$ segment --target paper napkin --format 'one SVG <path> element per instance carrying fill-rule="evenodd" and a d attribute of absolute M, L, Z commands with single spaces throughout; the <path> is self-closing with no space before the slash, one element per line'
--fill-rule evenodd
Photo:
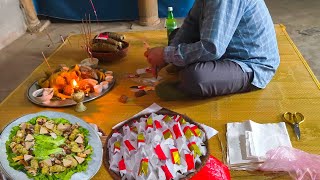
<path fill-rule="evenodd" d="M 228 123 L 227 126 L 227 144 L 228 148 L 227 159 L 229 165 L 231 169 L 246 170 L 254 170 L 258 168 L 258 164 L 263 162 L 265 159 L 266 152 L 277 147 L 282 146 L 292 147 L 288 133 L 284 122 L 274 123 L 260 124 L 250 120 L 244 122 Z"/>

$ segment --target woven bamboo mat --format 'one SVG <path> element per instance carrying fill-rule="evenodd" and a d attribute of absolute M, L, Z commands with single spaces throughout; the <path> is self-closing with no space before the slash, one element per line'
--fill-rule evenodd
<path fill-rule="evenodd" d="M 28 87 L 35 81 L 44 75 L 47 66 L 44 62 L 32 72 L 29 77 L 6 98 L 0 105 L 0 129 L 16 118 L 26 114 L 47 110 L 53 110 L 72 114 L 81 118 L 89 122 L 97 124 L 104 132 L 108 134 L 113 126 L 123 120 L 129 118 L 143 109 L 155 102 L 163 107 L 188 116 L 199 123 L 203 123 L 216 129 L 220 132 L 219 136 L 223 145 L 226 145 L 225 135 L 227 122 L 240 122 L 250 119 L 259 123 L 274 123 L 282 121 L 281 114 L 287 111 L 297 111 L 303 113 L 307 120 L 301 124 L 301 141 L 296 140 L 292 129 L 289 125 L 287 126 L 292 143 L 294 147 L 313 154 L 320 154 L 320 147 L 319 143 L 320 131 L 320 97 L 319 84 L 306 62 L 288 35 L 283 25 L 275 25 L 280 53 L 281 61 L 279 68 L 275 76 L 266 89 L 248 93 L 216 97 L 203 100 L 165 101 L 160 100 L 155 94 L 155 92 L 148 92 L 148 94 L 139 98 L 135 98 L 129 87 L 138 84 L 133 81 L 126 78 L 125 74 L 129 72 L 135 72 L 136 69 L 147 67 L 148 65 L 143 55 L 144 49 L 142 40 L 146 40 L 152 46 L 166 45 L 166 31 L 151 31 L 131 32 L 125 33 L 130 44 L 128 55 L 120 61 L 101 65 L 102 67 L 114 71 L 116 80 L 116 84 L 112 91 L 100 98 L 84 104 L 88 107 L 87 111 L 80 113 L 74 112 L 74 107 L 60 108 L 46 108 L 37 106 L 28 101 L 26 94 Z M 56 67 L 60 64 L 73 65 L 87 57 L 81 48 L 82 38 L 80 35 L 73 35 L 52 54 L 47 58 L 52 67 Z M 270 178 L 270 175 L 257 172 L 236 171 L 231 173 L 234 179 L 263 179 Z M 223 160 L 223 155 L 218 136 L 216 136 L 209 141 L 211 154 L 219 159 Z M 110 179 L 107 169 L 102 165 L 100 170 L 94 179 Z M 123 93 L 131 98 L 125 105 L 117 100 Z M 165 78 L 171 78 L 163 71 L 159 75 Z M 281 175 L 279 178 L 288 178 Z"/>

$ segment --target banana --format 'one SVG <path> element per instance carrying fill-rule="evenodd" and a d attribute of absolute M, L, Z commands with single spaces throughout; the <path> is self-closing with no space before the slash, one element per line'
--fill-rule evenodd
<path fill-rule="evenodd" d="M 99 83 L 100 82 L 104 81 L 105 77 L 105 74 L 99 70 L 96 70 L 96 72 L 99 78 L 98 79 Z"/>

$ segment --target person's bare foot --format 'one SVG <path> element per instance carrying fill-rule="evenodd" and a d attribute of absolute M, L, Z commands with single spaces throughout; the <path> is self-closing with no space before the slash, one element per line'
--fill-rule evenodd
<path fill-rule="evenodd" d="M 162 82 L 155 87 L 155 91 L 158 96 L 159 97 L 163 100 L 167 101 L 184 100 L 190 98 L 190 96 L 184 92 L 179 89 L 178 90 L 178 86 L 179 82 L 177 81 L 165 81 L 163 82 Z"/>
<path fill-rule="evenodd" d="M 166 68 L 167 73 L 170 74 L 175 75 L 173 74 L 178 74 L 181 69 L 183 69 L 183 67 L 181 67 L 171 64 L 169 64 Z"/>

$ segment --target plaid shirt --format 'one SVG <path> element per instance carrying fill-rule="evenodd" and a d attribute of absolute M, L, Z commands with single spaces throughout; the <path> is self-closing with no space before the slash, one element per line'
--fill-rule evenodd
<path fill-rule="evenodd" d="M 169 46 L 165 47 L 164 52 L 164 58 L 166 62 L 174 64 L 178 66 L 185 66 L 197 62 L 220 60 L 227 59 L 238 63 L 245 72 L 253 72 L 254 76 L 252 84 L 259 88 L 265 88 L 272 78 L 280 62 L 280 60 L 274 26 L 268 10 L 263 0 L 196 0 L 184 22 Z"/>

